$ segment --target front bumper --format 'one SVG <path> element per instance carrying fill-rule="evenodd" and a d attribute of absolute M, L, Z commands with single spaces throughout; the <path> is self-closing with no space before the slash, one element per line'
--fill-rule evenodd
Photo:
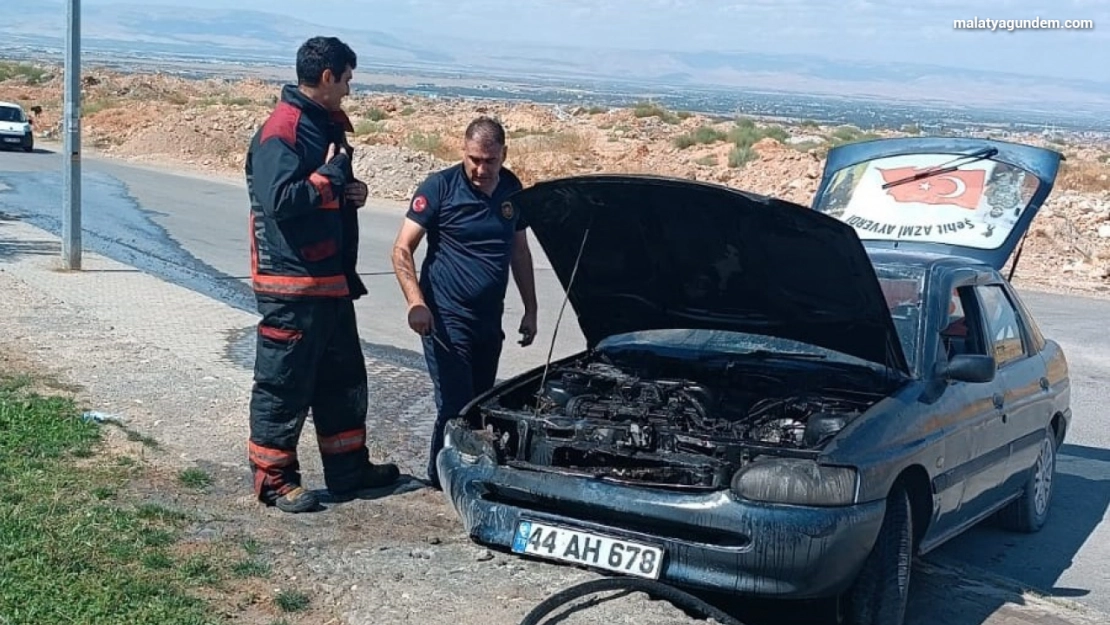
<path fill-rule="evenodd" d="M 666 550 L 660 581 L 689 589 L 790 599 L 829 597 L 844 591 L 852 583 L 876 540 L 885 512 L 885 501 L 837 508 L 826 508 L 757 504 L 740 501 L 726 491 L 709 493 L 680 493 L 645 489 L 613 483 L 503 467 L 484 456 L 464 458 L 449 442 L 436 459 L 445 495 L 457 511 L 471 539 L 483 545 L 510 550 L 520 520 L 525 519 L 659 545 Z"/>
<path fill-rule="evenodd" d="M 9 134 L 0 134 L 0 148 L 7 149 L 12 149 L 16 148 L 29 149 L 33 147 L 33 134 L 19 134 L 15 135 Z"/>

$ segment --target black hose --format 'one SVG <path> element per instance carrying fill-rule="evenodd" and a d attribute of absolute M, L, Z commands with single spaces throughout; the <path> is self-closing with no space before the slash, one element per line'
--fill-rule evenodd
<path fill-rule="evenodd" d="M 712 618 L 723 625 L 744 625 L 742 623 L 721 610 L 687 592 L 657 581 L 642 578 L 620 577 L 618 578 L 603 578 L 585 582 L 560 591 L 539 604 L 528 613 L 519 625 L 540 625 L 541 619 L 560 606 L 578 598 L 598 592 L 610 590 L 627 590 L 643 592 L 657 599 L 665 599 L 677 607 L 687 612 L 699 615 L 706 619 Z"/>

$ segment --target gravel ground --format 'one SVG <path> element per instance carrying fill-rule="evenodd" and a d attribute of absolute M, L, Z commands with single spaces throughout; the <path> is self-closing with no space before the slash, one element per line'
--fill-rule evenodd
<path fill-rule="evenodd" d="M 297 588 L 312 596 L 312 611 L 286 617 L 287 623 L 515 625 L 540 601 L 572 584 L 599 576 L 582 570 L 525 560 L 471 544 L 441 494 L 409 483 L 390 496 L 335 505 L 318 514 L 291 516 L 258 506 L 251 497 L 245 465 L 246 409 L 250 372 L 230 350 L 254 321 L 252 316 L 97 256 L 86 256 L 84 273 L 55 272 L 56 240 L 35 228 L 14 221 L 0 221 L 0 350 L 11 366 L 29 366 L 80 388 L 79 397 L 84 407 L 124 417 L 129 427 L 155 439 L 163 446 L 152 451 L 115 434 L 112 440 L 145 460 L 152 476 L 135 488 L 145 498 L 196 511 L 205 520 L 192 530 L 195 540 L 246 534 L 265 545 L 275 573 L 258 591 L 260 600 L 230 603 L 226 610 L 242 623 L 272 624 L 277 614 L 269 602 L 276 588 Z M 1100 620 L 962 571 L 930 564 L 917 567 L 909 625 L 1014 625 L 1018 623 L 1094 624 Z M 668 604 L 637 594 L 594 603 L 557 621 L 568 624 L 669 625 L 698 622 Z M 193 466 L 204 468 L 215 478 L 212 487 L 200 494 L 180 490 L 174 482 L 177 470 Z M 747 623 L 808 622 L 809 612 L 800 605 L 759 610 Z M 412 440 L 414 431 L 379 431 L 372 449 L 424 449 L 425 439 Z M 305 445 L 303 459 L 309 484 L 320 484 L 316 449 Z M 379 414 L 376 424 L 400 423 L 400 414 Z M 400 369 L 392 365 L 370 362 L 371 369 Z M 310 423 L 302 440 L 314 440 Z"/>

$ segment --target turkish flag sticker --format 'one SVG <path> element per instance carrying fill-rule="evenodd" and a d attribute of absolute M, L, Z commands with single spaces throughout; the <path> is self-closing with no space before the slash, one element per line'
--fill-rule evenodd
<path fill-rule="evenodd" d="M 427 200 L 423 195 L 419 195 L 413 199 L 411 206 L 413 211 L 419 213 L 423 211 L 427 206 Z"/>
<path fill-rule="evenodd" d="M 898 203 L 920 203 L 934 205 L 952 205 L 971 210 L 977 209 L 984 191 L 986 172 L 980 168 L 950 172 L 896 185 L 885 190 Z M 880 169 L 884 182 L 889 183 L 905 177 L 912 176 L 924 170 L 912 167 L 904 167 L 893 169 Z"/>

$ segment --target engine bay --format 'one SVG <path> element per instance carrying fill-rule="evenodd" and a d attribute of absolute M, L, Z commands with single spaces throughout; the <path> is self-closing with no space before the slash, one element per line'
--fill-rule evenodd
<path fill-rule="evenodd" d="M 710 489 L 727 487 L 735 471 L 760 454 L 811 455 L 860 414 L 893 390 L 888 379 L 868 373 L 806 362 L 705 362 L 639 355 L 618 357 L 594 354 L 552 365 L 545 375 L 477 405 L 470 424 L 496 452 L 499 463 L 675 488 Z"/>

